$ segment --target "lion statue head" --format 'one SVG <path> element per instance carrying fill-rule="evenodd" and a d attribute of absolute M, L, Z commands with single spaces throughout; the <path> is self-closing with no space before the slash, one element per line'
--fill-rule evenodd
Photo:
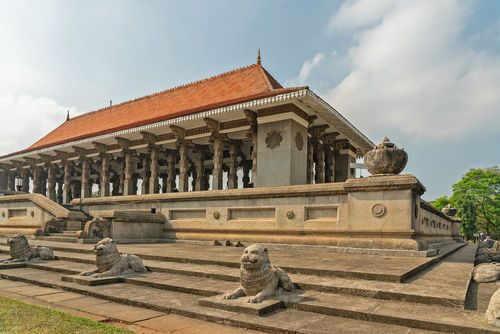
<path fill-rule="evenodd" d="M 10 249 L 10 256 L 14 259 L 26 257 L 27 253 L 31 252 L 31 248 L 29 244 L 28 240 L 26 236 L 21 234 L 15 234 L 8 238 L 7 242 L 8 242 Z"/>
<path fill-rule="evenodd" d="M 94 249 L 96 256 L 97 267 L 101 273 L 108 270 L 116 263 L 120 261 L 120 255 L 118 251 L 117 247 L 113 239 L 109 238 L 104 238 L 95 245 Z"/>
<path fill-rule="evenodd" d="M 267 248 L 261 245 L 257 244 L 252 244 L 245 249 L 241 258 L 241 269 L 253 271 L 251 270 L 264 270 L 270 267 L 270 262 L 269 260 Z"/>

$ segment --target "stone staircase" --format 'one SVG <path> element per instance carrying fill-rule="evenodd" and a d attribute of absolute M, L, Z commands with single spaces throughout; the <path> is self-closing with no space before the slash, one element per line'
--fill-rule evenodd
<path fill-rule="evenodd" d="M 481 312 L 464 308 L 475 251 L 475 246 L 447 245 L 440 249 L 439 256 L 434 258 L 413 258 L 332 254 L 291 250 L 285 251 L 270 250 L 272 262 L 288 271 L 293 281 L 304 290 L 281 296 L 258 309 L 241 301 L 231 305 L 221 303 L 216 296 L 236 289 L 239 279 L 239 258 L 241 248 L 173 244 L 153 245 L 119 245 L 120 251 L 138 254 L 153 272 L 126 278 L 120 283 L 98 286 L 88 286 L 62 281 L 62 275 L 75 274 L 95 267 L 95 258 L 90 245 L 37 240 L 33 242 L 51 247 L 59 260 L 35 263 L 27 267 L 0 270 L 1 278 L 61 289 L 125 304 L 165 312 L 169 312 L 250 329 L 276 333 L 331 333 L 335 332 L 364 333 L 425 333 L 431 331 L 458 333 L 500 333 L 500 330 L 486 324 Z M 9 252 L 4 240 L 0 240 L 0 253 Z"/>

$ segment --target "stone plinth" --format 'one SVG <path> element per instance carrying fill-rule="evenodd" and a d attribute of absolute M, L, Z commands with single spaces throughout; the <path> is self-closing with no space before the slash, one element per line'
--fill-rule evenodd
<path fill-rule="evenodd" d="M 175 193 L 83 199 L 71 202 L 76 206 L 96 217 L 103 212 L 126 206 L 130 210 L 148 210 L 152 207 L 167 218 L 162 235 L 169 240 L 236 240 L 244 242 L 319 245 L 376 249 L 393 249 L 419 251 L 426 250 L 431 243 L 453 242 L 452 233 L 458 230 L 458 223 L 427 204 L 419 196 L 426 190 L 416 177 L 409 175 L 393 175 L 353 179 L 346 182 L 290 186 L 225 190 L 183 193 Z"/>
<path fill-rule="evenodd" d="M 218 295 L 211 297 L 203 298 L 198 301 L 200 306 L 209 307 L 233 312 L 244 313 L 253 315 L 262 316 L 268 313 L 273 311 L 284 307 L 284 302 L 279 300 L 272 299 L 263 301 L 263 302 L 257 304 L 253 303 L 248 303 L 247 298 L 243 298 L 230 300 L 223 299 L 223 295 Z"/>

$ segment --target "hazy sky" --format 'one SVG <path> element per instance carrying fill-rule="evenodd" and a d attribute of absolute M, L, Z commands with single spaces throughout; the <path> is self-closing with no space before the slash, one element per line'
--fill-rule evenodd
<path fill-rule="evenodd" d="M 325 99 L 376 143 L 385 135 L 408 151 L 409 161 L 405 172 L 415 174 L 428 189 L 423 198 L 430 199 L 451 192 L 451 187 L 469 168 L 500 165 L 500 1 L 490 0 L 476 1 L 414 0 L 402 1 L 379 0 L 339 1 L 235 1 L 105 1 L 6 1 L 0 1 L 0 155 L 25 148 L 64 121 L 68 108 L 73 115 L 108 105 L 109 101 L 120 102 L 255 62 L 257 48 L 261 47 L 264 67 L 284 85 L 305 84 Z"/>

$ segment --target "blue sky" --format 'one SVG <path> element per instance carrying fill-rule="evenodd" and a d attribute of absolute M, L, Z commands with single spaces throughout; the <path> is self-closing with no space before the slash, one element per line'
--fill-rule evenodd
<path fill-rule="evenodd" d="M 257 48 L 262 48 L 263 66 L 284 85 L 307 84 L 375 142 L 386 136 L 409 151 L 409 162 L 405 172 L 415 174 L 429 190 L 423 197 L 429 200 L 451 192 L 451 187 L 469 168 L 500 165 L 500 0 L 467 1 L 424 0 L 418 1 L 369 0 L 339 1 L 99 1 L 0 1 L 0 118 L 3 124 L 13 124 L 0 132 L 0 155 L 24 148 L 62 122 L 68 109 L 77 114 L 105 106 L 109 101 L 120 102 L 255 62 Z"/>

